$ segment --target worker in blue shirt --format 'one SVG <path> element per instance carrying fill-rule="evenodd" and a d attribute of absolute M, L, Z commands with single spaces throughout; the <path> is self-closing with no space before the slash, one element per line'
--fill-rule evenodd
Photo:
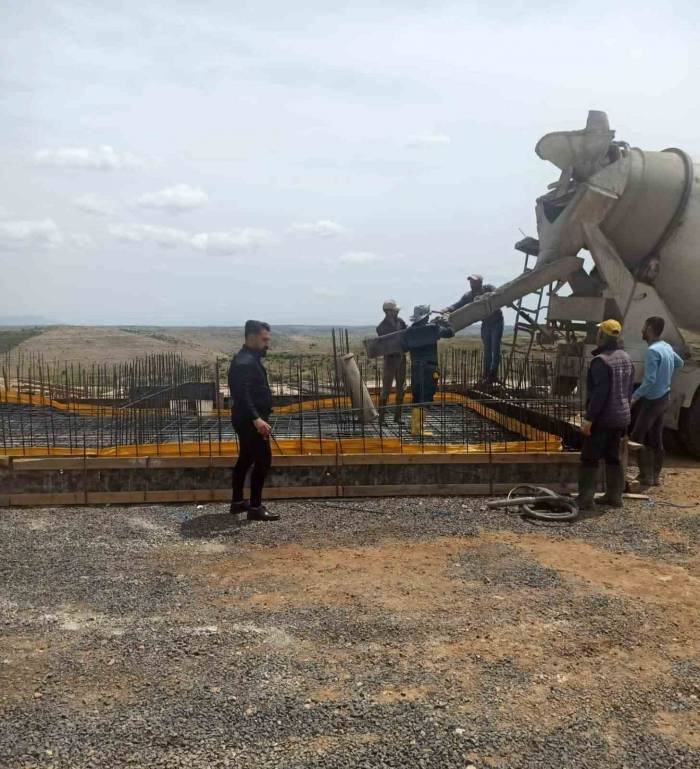
<path fill-rule="evenodd" d="M 664 451 L 663 444 L 663 432 L 664 414 L 668 407 L 672 378 L 676 370 L 683 367 L 683 360 L 668 343 L 661 339 L 666 324 L 662 317 L 650 317 L 645 322 L 642 333 L 643 338 L 649 345 L 645 357 L 643 382 L 632 394 L 632 404 L 635 410 L 635 416 L 631 433 L 631 440 L 644 445 L 638 459 L 640 471 L 638 479 L 642 486 L 660 486 L 660 474 L 663 464 Z"/>

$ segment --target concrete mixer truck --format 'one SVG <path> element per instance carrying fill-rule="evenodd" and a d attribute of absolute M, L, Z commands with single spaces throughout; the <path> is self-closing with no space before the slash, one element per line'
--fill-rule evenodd
<path fill-rule="evenodd" d="M 554 388 L 562 394 L 583 386 L 583 373 L 594 345 L 597 322 L 613 317 L 623 322 L 625 345 L 635 364 L 636 381 L 642 380 L 646 345 L 640 336 L 645 318 L 659 315 L 667 321 L 664 337 L 687 362 L 674 379 L 665 425 L 677 432 L 687 451 L 700 458 L 700 365 L 691 359 L 683 331 L 700 332 L 700 165 L 680 149 L 647 152 L 616 140 L 604 112 L 590 111 L 585 129 L 548 133 L 536 144 L 536 154 L 559 168 L 559 177 L 536 202 L 537 236 L 515 246 L 538 257 L 535 268 L 449 315 L 449 324 L 455 332 L 484 318 L 497 308 L 511 305 L 526 295 L 549 286 L 546 329 L 552 339 L 561 339 L 556 349 Z M 372 357 L 401 349 L 401 332 L 365 342 L 368 353 Z M 588 269 L 580 251 L 589 251 L 593 264 Z"/>

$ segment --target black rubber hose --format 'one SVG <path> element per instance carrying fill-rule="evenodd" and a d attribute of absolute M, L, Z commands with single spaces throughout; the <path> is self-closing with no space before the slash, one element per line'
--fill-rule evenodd
<path fill-rule="evenodd" d="M 518 510 L 523 518 L 552 522 L 570 522 L 576 520 L 579 515 L 578 507 L 572 499 L 556 493 L 545 487 L 540 487 L 527 484 L 513 488 L 509 493 L 507 499 L 527 494 L 535 499 L 519 505 Z"/>

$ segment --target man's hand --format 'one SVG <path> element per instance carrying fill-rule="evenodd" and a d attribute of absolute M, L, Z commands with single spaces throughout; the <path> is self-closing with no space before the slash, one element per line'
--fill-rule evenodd
<path fill-rule="evenodd" d="M 592 422 L 584 419 L 581 425 L 581 431 L 583 435 L 588 437 L 591 435 L 592 427 Z"/>
<path fill-rule="evenodd" d="M 451 310 L 450 308 L 445 308 L 438 311 L 439 314 L 444 315 L 450 314 Z"/>
<path fill-rule="evenodd" d="M 259 434 L 265 439 L 269 437 L 272 431 L 271 427 L 266 421 L 261 418 L 258 418 L 253 421 L 254 425 Z"/>

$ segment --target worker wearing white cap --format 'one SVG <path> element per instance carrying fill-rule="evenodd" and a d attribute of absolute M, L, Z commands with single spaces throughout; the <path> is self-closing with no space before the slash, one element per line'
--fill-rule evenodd
<path fill-rule="evenodd" d="M 393 386 L 396 381 L 396 404 L 394 412 L 394 420 L 400 422 L 406 379 L 406 357 L 404 353 L 394 353 L 383 357 L 383 363 L 382 386 L 379 405 L 380 421 L 383 422 L 385 418 L 386 405 Z M 386 300 L 383 304 L 384 318 L 376 329 L 378 336 L 382 336 L 406 329 L 406 324 L 399 316 L 400 309 L 395 300 Z"/>
<path fill-rule="evenodd" d="M 484 372 L 483 379 L 485 384 L 492 383 L 497 380 L 500 358 L 501 344 L 504 326 L 504 319 L 502 310 L 498 309 L 481 321 L 481 336 L 484 360 L 483 365 Z M 495 286 L 488 284 L 484 285 L 482 275 L 475 273 L 468 276 L 470 290 L 466 293 L 455 303 L 445 308 L 440 312 L 448 314 L 472 302 L 481 295 L 495 291 Z"/>

